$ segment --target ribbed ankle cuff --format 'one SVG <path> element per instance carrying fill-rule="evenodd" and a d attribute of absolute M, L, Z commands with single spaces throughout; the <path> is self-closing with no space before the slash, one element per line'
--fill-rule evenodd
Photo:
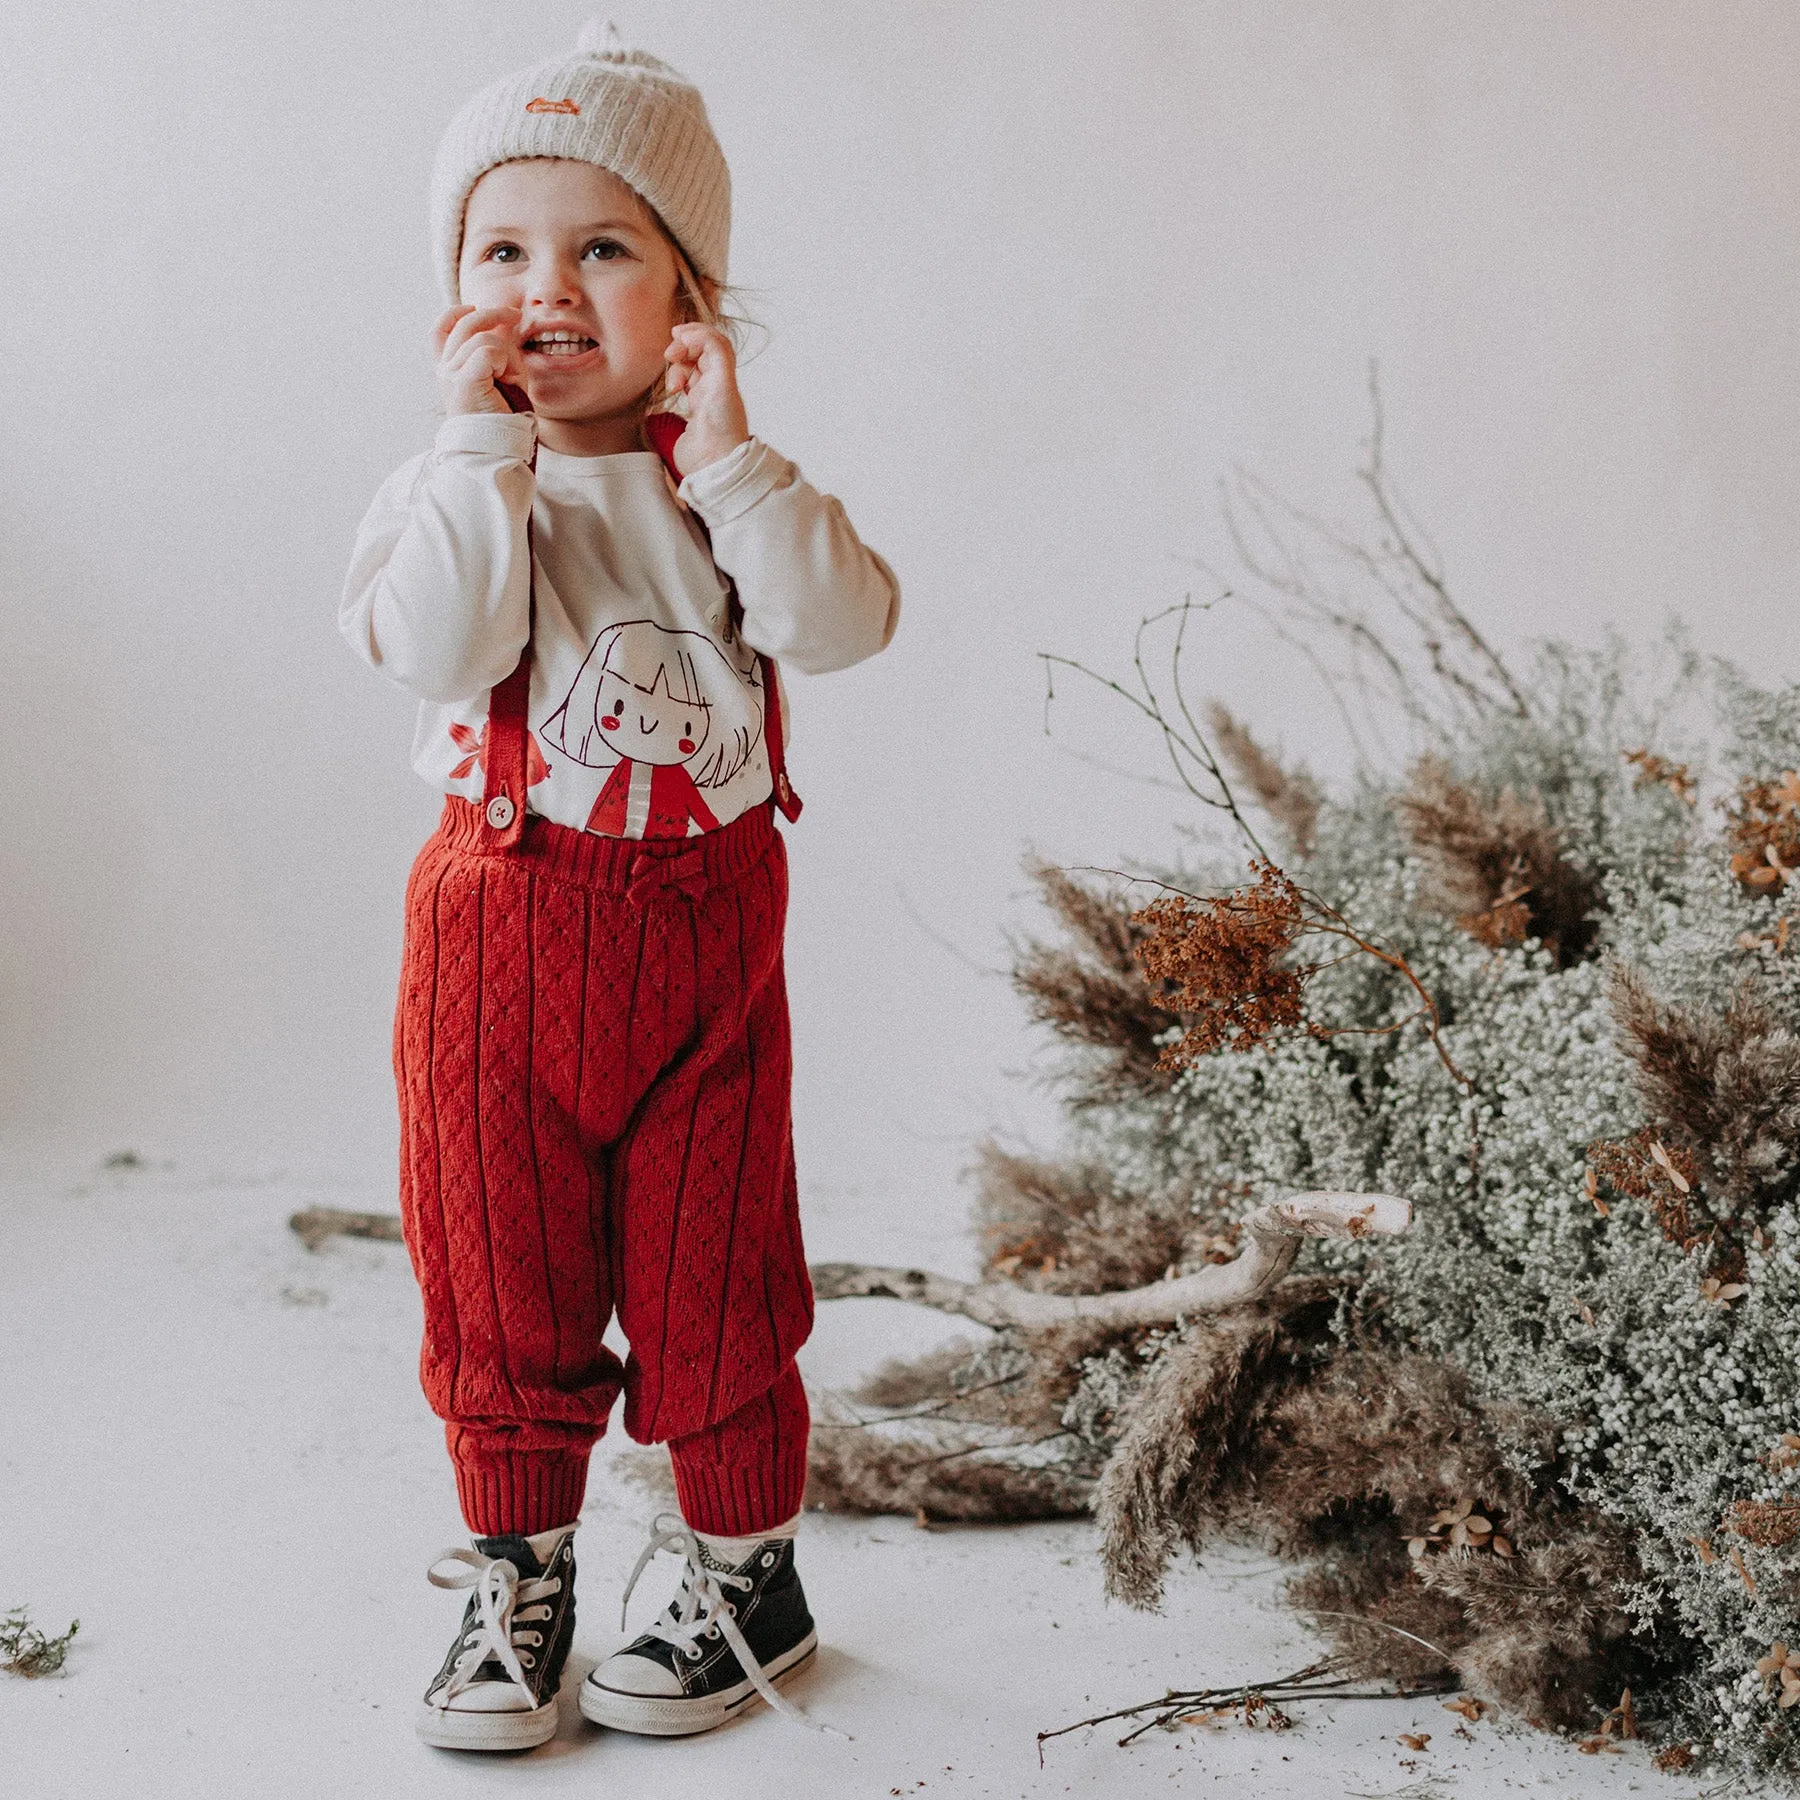
<path fill-rule="evenodd" d="M 679 1441 L 670 1447 L 680 1513 L 693 1530 L 722 1537 L 752 1537 L 792 1519 L 801 1510 L 806 1478 L 806 1435 L 802 1431 L 797 1445 L 783 1447 L 779 1458 L 759 1466 L 723 1465 L 682 1454 Z"/>
<path fill-rule="evenodd" d="M 589 1452 L 585 1447 L 578 1452 L 510 1453 L 456 1465 L 458 1494 L 465 1521 L 475 1536 L 531 1535 L 577 1521 L 585 1491 Z"/>

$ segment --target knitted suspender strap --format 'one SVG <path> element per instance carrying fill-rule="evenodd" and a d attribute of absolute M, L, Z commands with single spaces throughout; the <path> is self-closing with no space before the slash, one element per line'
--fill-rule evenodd
<path fill-rule="evenodd" d="M 483 840 L 489 848 L 512 848 L 522 837 L 526 806 L 526 775 L 531 646 L 528 638 L 514 671 L 491 690 L 488 722 L 485 737 Z"/>
<path fill-rule="evenodd" d="M 482 766 L 484 774 L 482 836 L 485 847 L 492 849 L 512 848 L 520 842 L 524 828 L 528 784 L 528 712 L 532 656 L 530 631 L 535 627 L 535 558 L 531 517 L 528 512 L 526 530 L 528 577 L 528 635 L 515 669 L 491 690 L 488 721 L 482 742 Z M 503 390 L 514 411 L 525 410 L 524 395 Z M 536 452 L 534 444 L 530 465 L 535 472 Z"/>
<path fill-rule="evenodd" d="M 776 664 L 771 657 L 758 653 L 763 686 L 765 746 L 775 805 L 790 823 L 798 819 L 804 804 L 793 789 L 786 769 L 784 723 L 781 716 L 781 696 Z M 682 477 L 674 459 L 674 445 L 686 427 L 686 420 L 667 412 L 650 414 L 644 421 L 644 436 L 663 461 L 673 482 L 679 487 Z M 732 583 L 730 603 L 734 620 L 741 620 L 742 608 Z M 704 521 L 699 521 L 704 534 Z"/>

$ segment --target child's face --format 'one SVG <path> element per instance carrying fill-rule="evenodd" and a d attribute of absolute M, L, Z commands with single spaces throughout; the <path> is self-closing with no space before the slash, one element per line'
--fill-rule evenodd
<path fill-rule="evenodd" d="M 538 417 L 579 426 L 632 415 L 644 392 L 662 377 L 675 318 L 679 278 L 674 250 L 644 202 L 618 177 L 589 163 L 562 159 L 529 159 L 502 164 L 481 176 L 468 199 L 459 274 L 462 301 L 480 307 L 516 307 L 524 388 Z"/>

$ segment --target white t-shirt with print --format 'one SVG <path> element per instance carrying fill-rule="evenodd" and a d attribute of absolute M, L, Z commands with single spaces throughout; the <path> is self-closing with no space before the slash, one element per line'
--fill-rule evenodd
<path fill-rule="evenodd" d="M 560 824 L 622 836 L 643 836 L 654 790 L 664 817 L 686 815 L 689 834 L 728 822 L 770 796 L 761 654 L 811 674 L 848 667 L 886 646 L 898 621 L 898 585 L 885 562 L 860 542 L 838 502 L 812 488 L 789 461 L 755 438 L 676 485 L 654 451 L 580 458 L 537 447 L 532 414 L 450 416 L 432 448 L 384 482 L 360 528 L 340 608 L 340 628 L 360 656 L 421 698 L 412 757 L 418 773 L 448 794 L 482 798 L 489 691 L 511 673 L 531 636 L 527 809 Z M 535 623 L 527 551 L 527 519 L 536 562 Z M 726 574 L 743 610 L 734 626 Z"/>

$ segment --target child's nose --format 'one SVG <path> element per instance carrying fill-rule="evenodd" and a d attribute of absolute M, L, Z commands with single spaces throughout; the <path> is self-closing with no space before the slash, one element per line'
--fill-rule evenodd
<path fill-rule="evenodd" d="M 527 282 L 527 298 L 548 308 L 566 306 L 574 303 L 580 298 L 581 290 L 578 270 L 572 262 L 565 259 L 539 260 L 533 267 Z"/>

